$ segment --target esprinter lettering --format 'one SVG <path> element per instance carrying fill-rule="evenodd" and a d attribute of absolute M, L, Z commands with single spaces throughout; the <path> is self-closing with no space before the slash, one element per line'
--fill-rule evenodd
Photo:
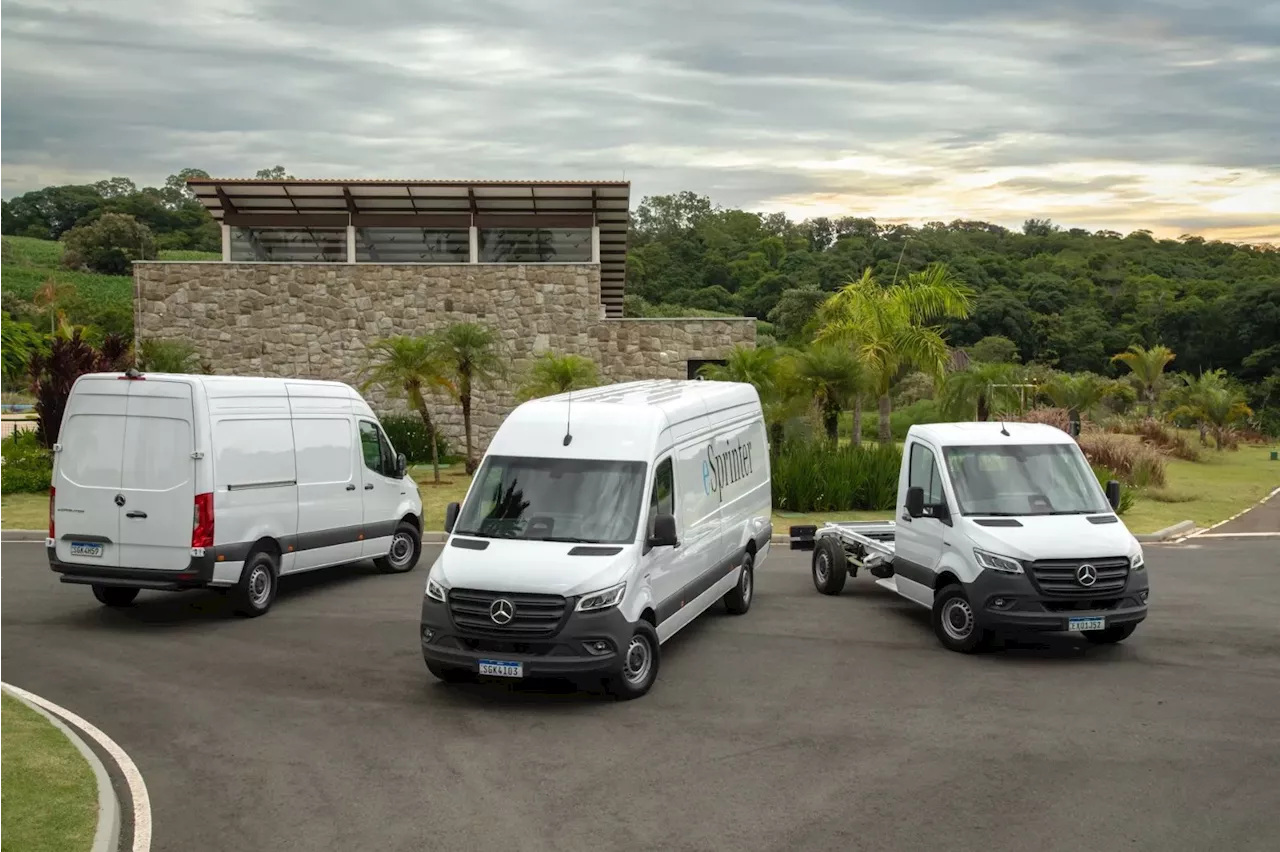
<path fill-rule="evenodd" d="M 723 503 L 723 488 L 752 474 L 752 443 L 748 441 L 717 454 L 713 444 L 707 445 L 707 458 L 703 463 L 704 492 L 709 495 L 716 494 L 719 502 Z"/>

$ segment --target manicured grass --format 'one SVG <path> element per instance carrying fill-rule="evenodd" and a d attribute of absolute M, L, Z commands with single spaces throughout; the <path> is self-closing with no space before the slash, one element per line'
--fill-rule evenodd
<path fill-rule="evenodd" d="M 1141 494 L 1133 508 L 1122 517 L 1126 524 L 1134 533 L 1151 533 L 1188 519 L 1203 528 L 1222 521 L 1255 503 L 1280 485 L 1280 461 L 1269 461 L 1270 448 L 1242 445 L 1238 451 L 1202 450 L 1200 462 L 1173 460 L 1168 461 L 1166 486 L 1155 494 L 1167 495 L 1179 502 L 1167 502 Z"/>
<path fill-rule="evenodd" d="M 95 778 L 89 765 L 67 738 L 43 717 L 7 693 L 2 699 L 2 785 L 2 842 L 0 848 L 5 852 L 83 852 L 90 848 L 97 821 L 97 791 Z"/>

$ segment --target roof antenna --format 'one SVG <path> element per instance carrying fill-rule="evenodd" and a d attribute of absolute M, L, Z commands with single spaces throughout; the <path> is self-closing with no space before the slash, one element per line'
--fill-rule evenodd
<path fill-rule="evenodd" d="M 568 392 L 566 419 L 566 432 L 563 439 L 563 446 L 567 447 L 571 444 L 573 437 L 571 433 L 571 415 L 572 387 Z"/>

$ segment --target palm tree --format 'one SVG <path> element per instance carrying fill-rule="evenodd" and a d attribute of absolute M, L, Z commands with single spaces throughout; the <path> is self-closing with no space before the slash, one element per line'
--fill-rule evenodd
<path fill-rule="evenodd" d="M 941 380 L 949 360 L 949 352 L 940 328 L 927 324 L 936 319 L 968 317 L 973 292 L 953 276 L 943 264 L 934 264 L 920 272 L 910 274 L 905 282 L 884 286 L 876 280 L 871 269 L 866 269 L 861 278 L 846 285 L 821 305 L 819 340 L 849 344 L 870 375 L 872 388 L 879 400 L 879 440 L 886 444 L 892 441 L 890 389 L 902 368 L 912 366 Z"/>
<path fill-rule="evenodd" d="M 557 355 L 547 351 L 534 364 L 528 379 L 521 389 L 518 398 L 523 401 L 597 386 L 600 382 L 598 368 L 593 360 L 576 354 Z"/>
<path fill-rule="evenodd" d="M 380 384 L 389 395 L 403 397 L 420 416 L 431 440 L 434 483 L 440 484 L 440 471 L 436 433 L 423 391 L 443 386 L 442 366 L 431 340 L 425 338 L 400 335 L 375 341 L 368 348 L 368 362 L 363 370 L 364 380 L 360 388 L 365 392 L 372 386 Z"/>
<path fill-rule="evenodd" d="M 473 454 L 472 426 L 471 419 L 473 390 L 477 387 L 491 382 L 504 373 L 503 355 L 500 351 L 500 339 L 492 329 L 477 323 L 466 322 L 452 324 L 436 335 L 432 346 L 444 369 L 445 387 L 461 407 L 464 422 L 465 444 L 465 468 L 468 473 L 474 473 L 476 464 Z"/>
<path fill-rule="evenodd" d="M 1235 388 L 1227 384 L 1225 371 L 1213 369 L 1194 377 L 1185 373 L 1181 377 L 1183 384 L 1170 394 L 1178 405 L 1172 413 L 1173 417 L 1184 416 L 1193 418 L 1197 424 L 1202 445 L 1208 445 L 1207 435 L 1209 431 L 1213 432 L 1216 448 L 1222 451 L 1227 443 L 1232 426 L 1239 420 L 1252 415 L 1252 411 L 1245 402 L 1242 394 Z"/>
<path fill-rule="evenodd" d="M 1147 349 L 1135 344 L 1130 346 L 1127 351 L 1117 354 L 1112 358 L 1112 362 L 1122 362 L 1128 366 L 1131 372 L 1133 381 L 1138 385 L 1140 393 L 1146 398 L 1148 417 L 1153 416 L 1158 387 L 1161 383 L 1165 367 L 1177 357 L 1173 351 L 1162 345 L 1157 345 Z"/>
<path fill-rule="evenodd" d="M 947 374 L 941 385 L 938 396 L 942 411 L 947 416 L 965 420 L 975 412 L 977 421 L 987 421 L 994 410 L 999 411 L 1015 408 L 1019 405 L 1019 399 L 1015 386 L 1018 380 L 1018 371 L 1014 364 L 1003 363 L 974 363 L 968 369 Z"/>
<path fill-rule="evenodd" d="M 821 414 L 824 428 L 829 439 L 836 441 L 839 416 L 859 394 L 865 386 L 865 373 L 862 365 L 850 349 L 832 344 L 814 344 L 795 356 L 795 373 L 798 386 Z M 855 436 L 859 425 L 855 423 Z"/>

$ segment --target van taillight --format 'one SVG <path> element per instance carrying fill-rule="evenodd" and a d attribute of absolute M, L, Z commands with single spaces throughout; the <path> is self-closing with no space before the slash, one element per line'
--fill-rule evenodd
<path fill-rule="evenodd" d="M 212 493 L 195 494 L 193 517 L 192 548 L 209 548 L 213 546 L 214 540 L 214 505 Z"/>
<path fill-rule="evenodd" d="M 53 539 L 56 537 L 55 532 L 55 506 L 56 488 L 51 486 L 49 492 L 49 507 L 48 530 L 48 538 Z"/>

